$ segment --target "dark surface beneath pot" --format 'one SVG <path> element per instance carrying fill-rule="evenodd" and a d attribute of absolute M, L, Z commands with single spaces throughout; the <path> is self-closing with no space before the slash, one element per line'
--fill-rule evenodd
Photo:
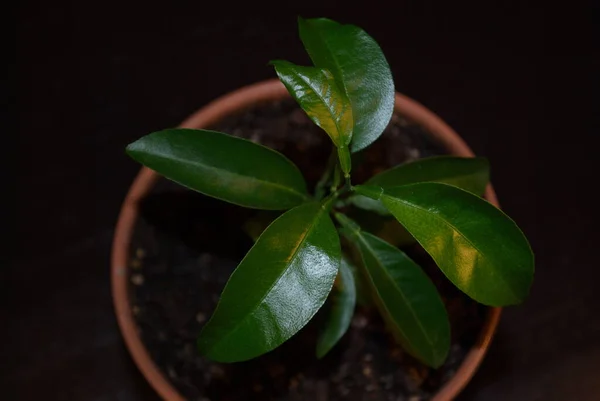
<path fill-rule="evenodd" d="M 486 308 L 473 302 L 452 286 L 420 247 L 411 242 L 405 250 L 422 265 L 440 290 L 450 316 L 453 338 L 450 354 L 445 364 L 438 370 L 428 368 L 403 352 L 386 330 L 377 312 L 368 307 L 359 307 L 347 336 L 320 362 L 315 356 L 316 339 L 326 308 L 296 336 L 274 351 L 252 361 L 234 364 L 218 364 L 207 360 L 198 354 L 195 341 L 203 325 L 209 317 L 230 274 L 252 244 L 245 222 L 254 220 L 262 213 L 223 203 L 181 188 L 163 178 L 141 205 L 141 218 L 136 226 L 131 248 L 130 277 L 133 309 L 144 343 L 164 374 L 186 398 L 194 401 L 215 400 L 231 401 L 254 400 L 342 400 L 413 401 L 426 400 L 453 375 L 468 349 L 473 345 L 482 324 Z M 322 172 L 330 148 L 326 134 L 314 125 L 294 102 L 290 100 L 262 105 L 220 123 L 216 129 L 263 143 L 282 152 L 298 165 L 307 179 L 309 188 L 313 188 Z M 353 176 L 358 184 L 378 171 L 403 162 L 443 153 L 443 149 L 429 140 L 422 128 L 396 115 L 379 142 L 355 157 Z M 355 210 L 348 210 L 355 218 L 360 218 L 369 229 L 389 240 L 408 241 L 400 235 L 389 238 L 391 218 L 360 214 Z"/>
<path fill-rule="evenodd" d="M 36 401 L 156 401 L 160 399 L 136 368 L 119 333 L 111 298 L 109 267 L 112 235 L 123 199 L 140 166 L 125 155 L 124 146 L 147 133 L 174 126 L 214 98 L 243 86 L 276 76 L 266 62 L 277 57 L 306 65 L 309 61 L 298 38 L 296 16 L 326 16 L 363 27 L 379 42 L 391 66 L 397 89 L 424 104 L 454 128 L 477 154 L 490 158 L 492 177 L 502 208 L 516 221 L 529 238 L 536 255 L 536 275 L 530 296 L 521 306 L 504 309 L 495 340 L 476 375 L 458 399 L 464 401 L 596 401 L 600 392 L 600 306 L 598 299 L 598 200 L 593 194 L 598 177 L 598 136 L 597 87 L 600 67 L 598 2 L 541 3 L 402 1 L 385 3 L 367 2 L 364 7 L 341 7 L 340 1 L 248 2 L 236 9 L 231 2 L 132 2 L 109 0 L 97 2 L 22 0 L 16 3 L 16 61 L 9 57 L 0 85 L 5 96 L 1 116 L 7 118 L 4 139 L 4 238 L 0 278 L 0 357 L 0 386 L 3 400 Z"/>

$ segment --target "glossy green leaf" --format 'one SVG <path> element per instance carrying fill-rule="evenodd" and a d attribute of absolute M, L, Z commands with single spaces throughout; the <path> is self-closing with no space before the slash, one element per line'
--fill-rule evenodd
<path fill-rule="evenodd" d="M 360 209 L 371 212 L 375 213 L 381 216 L 390 216 L 390 213 L 380 201 L 355 193 L 347 198 L 346 202 Z"/>
<path fill-rule="evenodd" d="M 355 187 L 359 193 L 380 199 L 384 205 L 415 238 L 432 257 L 443 272 L 458 288 L 477 301 L 486 305 L 497 306 L 511 305 L 521 302 L 527 295 L 533 279 L 534 267 L 534 257 L 528 242 L 522 232 L 512 220 L 501 211 L 486 201 L 468 192 L 449 185 L 438 183 L 420 183 L 391 188 Z"/>
<path fill-rule="evenodd" d="M 365 184 L 384 187 L 392 187 L 421 182 L 435 182 L 446 183 L 463 189 L 478 195 L 482 195 L 489 181 L 489 164 L 486 158 L 465 158 L 450 156 L 438 156 L 423 159 L 400 165 L 386 171 L 382 172 L 368 180 Z M 358 194 L 354 194 L 348 198 L 348 202 L 361 209 L 371 211 L 383 216 L 391 215 L 381 202 Z"/>
<path fill-rule="evenodd" d="M 343 215 L 337 214 L 338 221 L 344 226 L 351 239 L 360 250 L 366 272 L 375 296 L 375 301 L 386 321 L 405 350 L 429 366 L 438 367 L 445 361 L 450 345 L 450 326 L 445 307 L 434 285 L 420 267 L 405 254 L 397 248 L 377 237 L 361 230 L 358 225 Z"/>
<path fill-rule="evenodd" d="M 382 172 L 376 175 L 367 181 L 364 185 L 373 185 L 383 187 L 391 187 L 404 185 L 421 182 L 437 182 L 444 183 L 455 186 L 478 195 L 482 195 L 489 181 L 489 164 L 486 158 L 467 158 L 451 156 L 439 156 L 435 157 L 425 158 L 416 161 L 399 165 L 391 169 Z"/>
<path fill-rule="evenodd" d="M 127 146 L 127 152 L 133 159 L 184 186 L 209 196 L 246 207 L 273 210 L 281 210 L 291 208 L 308 200 L 305 181 L 297 167 L 283 155 L 271 149 L 244 139 L 209 130 L 179 129 L 169 129 L 149 134 Z"/>
<path fill-rule="evenodd" d="M 286 341 L 303 327 L 314 315 L 325 301 L 331 289 L 340 265 L 341 253 L 339 237 L 326 209 L 320 203 L 307 203 L 284 213 L 265 230 L 234 272 L 226 285 L 213 316 L 203 329 L 198 342 L 200 351 L 211 359 L 222 362 L 244 361 L 268 352 Z"/>
<path fill-rule="evenodd" d="M 339 88 L 331 73 L 325 69 L 314 67 L 298 66 L 286 61 L 277 60 L 271 62 L 275 69 L 280 79 L 293 97 L 316 125 L 323 129 L 330 137 L 337 148 L 342 168 L 345 173 L 350 172 L 350 160 L 348 146 L 352 137 L 353 121 L 352 107 L 344 91 Z"/>
<path fill-rule="evenodd" d="M 315 66 L 330 71 L 351 102 L 354 119 L 354 126 L 351 149 L 354 152 L 364 149 L 379 137 L 389 122 L 392 115 L 394 103 L 394 86 L 391 72 L 388 64 L 378 44 L 364 30 L 352 25 L 343 25 L 331 20 L 323 18 L 306 20 L 299 18 L 299 31 L 301 39 Z"/>
<path fill-rule="evenodd" d="M 336 146 L 349 145 L 352 135 L 353 118 L 351 105 L 346 95 L 338 86 L 332 75 L 328 70 L 315 67 L 299 66 L 286 61 L 277 60 L 271 62 L 280 78 L 292 96 L 311 119 L 315 123 L 328 134 Z"/>
<path fill-rule="evenodd" d="M 335 345 L 343 336 L 349 328 L 355 309 L 357 295 L 353 272 L 347 260 L 342 258 L 336 285 L 330 296 L 332 304 L 326 323 L 325 327 L 318 339 L 316 353 L 318 358 L 324 357 Z"/>

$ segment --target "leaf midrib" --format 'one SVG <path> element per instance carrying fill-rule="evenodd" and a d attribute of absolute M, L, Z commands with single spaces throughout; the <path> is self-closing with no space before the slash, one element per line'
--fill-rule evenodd
<path fill-rule="evenodd" d="M 365 239 L 361 232 L 358 237 L 371 253 L 378 263 L 381 269 L 390 280 L 398 291 L 408 308 L 410 312 L 414 319 L 417 323 L 424 336 L 429 344 L 433 354 L 433 359 L 437 360 L 437 353 L 434 348 L 434 344 L 430 338 L 427 332 L 421 323 L 420 319 L 418 319 L 412 305 L 408 302 L 406 297 L 402 290 L 397 286 L 395 281 L 390 275 L 388 271 L 383 266 L 383 264 L 367 241 Z M 396 325 L 410 344 L 413 349 L 415 349 L 414 343 L 406 336 L 405 332 L 400 325 Z M 391 316 L 391 313 L 384 301 L 383 304 L 387 311 Z M 381 297 L 379 290 L 375 285 L 377 293 Z"/>
<path fill-rule="evenodd" d="M 184 164 L 217 172 L 227 174 L 234 177 L 248 180 L 259 183 L 266 186 L 270 186 L 299 197 L 303 200 L 307 200 L 307 196 L 290 187 L 272 181 L 268 181 L 251 176 L 240 174 L 232 171 L 202 163 L 198 161 L 194 161 L 187 159 L 175 159 L 164 153 L 154 153 L 154 155 L 159 157 L 164 160 L 175 160 Z"/>
<path fill-rule="evenodd" d="M 256 311 L 258 308 L 265 300 L 285 275 L 289 268 L 290 262 L 294 260 L 305 240 L 312 232 L 318 220 L 320 219 L 324 209 L 320 207 L 312 222 L 303 233 L 291 255 L 284 264 L 288 267 L 283 269 L 277 278 L 265 293 L 265 294 L 246 315 L 246 316 L 239 321 L 232 330 L 225 335 L 217 342 L 215 344 L 213 348 L 215 348 L 225 340 L 231 337 Z M 260 241 L 261 235 L 256 241 L 257 244 Z M 242 265 L 246 257 L 239 263 Z"/>
<path fill-rule="evenodd" d="M 325 106 L 331 116 L 337 131 L 338 140 L 342 142 L 346 142 L 343 137 L 343 135 L 339 125 L 339 121 L 335 117 L 335 115 L 330 106 L 323 96 L 315 88 L 310 81 L 306 79 L 302 74 L 296 72 L 296 75 L 307 85 Z M 330 80 L 323 71 L 326 69 L 318 68 L 319 72 L 324 76 L 327 81 L 331 81 Z M 335 80 L 336 79 L 332 79 L 333 82 L 328 82 L 329 86 L 335 85 L 334 89 L 340 90 L 338 89 Z M 340 146 L 339 143 L 335 145 Z"/>
<path fill-rule="evenodd" d="M 341 66 L 338 61 L 337 56 L 334 52 L 331 51 L 329 44 L 322 32 L 321 27 L 316 29 L 317 34 L 321 40 L 324 44 L 324 46 L 331 55 L 331 59 L 337 71 L 336 71 L 340 78 L 341 85 L 344 92 L 348 98 L 351 104 L 352 109 L 354 110 L 352 104 L 345 82 L 344 76 Z M 317 66 L 321 68 L 324 68 L 324 66 Z"/>
<path fill-rule="evenodd" d="M 488 259 L 483 252 L 468 239 L 460 230 L 447 220 L 434 213 L 423 207 L 415 204 L 403 199 L 389 196 L 390 195 L 383 194 L 382 196 L 393 202 L 398 202 L 404 204 L 409 207 L 425 212 L 429 215 L 440 221 L 449 227 L 460 235 L 469 245 L 473 247 L 482 258 L 486 260 Z M 519 298 L 513 291 L 511 286 L 509 285 L 501 274 L 498 274 L 498 269 L 494 268 L 495 276 L 504 284 L 506 289 L 512 294 L 514 298 L 518 300 Z M 495 267 L 496 266 L 488 261 L 488 264 Z M 421 242 L 415 237 L 419 243 Z"/>

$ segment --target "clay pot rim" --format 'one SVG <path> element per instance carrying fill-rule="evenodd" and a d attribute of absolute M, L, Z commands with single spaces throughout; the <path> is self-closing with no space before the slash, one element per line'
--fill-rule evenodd
<path fill-rule="evenodd" d="M 133 316 L 129 299 L 127 272 L 130 241 L 138 213 L 137 205 L 140 199 L 150 192 L 159 176 L 151 170 L 143 167 L 133 182 L 123 203 L 116 227 L 112 246 L 111 265 L 111 280 L 114 305 L 119 326 L 127 347 L 136 364 L 146 379 L 162 398 L 168 401 L 186 401 L 164 376 L 151 358 L 149 353 L 141 341 Z M 226 116 L 249 107 L 256 103 L 281 99 L 290 96 L 283 86 L 276 78 L 238 89 L 213 101 L 193 114 L 179 126 L 189 128 L 200 128 L 214 124 Z M 470 380 L 479 366 L 489 346 L 498 325 L 501 309 L 490 307 L 484 325 L 476 343 L 469 351 L 454 376 L 433 397 L 432 401 L 448 401 L 457 396 Z M 460 136 L 437 116 L 417 102 L 396 92 L 395 111 L 400 112 L 409 119 L 421 125 L 452 154 L 460 156 L 473 157 L 473 153 Z M 491 184 L 487 186 L 485 198 L 493 204 L 499 206 Z"/>

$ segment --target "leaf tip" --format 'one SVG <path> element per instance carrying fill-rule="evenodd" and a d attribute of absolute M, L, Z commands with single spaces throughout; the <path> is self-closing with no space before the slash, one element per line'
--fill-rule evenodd
<path fill-rule="evenodd" d="M 235 362 L 237 361 L 232 359 L 227 357 L 218 351 L 217 347 L 209 341 L 203 336 L 203 332 L 201 332 L 199 337 L 197 338 L 196 345 L 198 352 L 209 360 L 221 363 L 228 363 Z"/>
<path fill-rule="evenodd" d="M 125 149 L 125 153 L 130 157 L 135 160 L 137 160 L 136 156 L 139 151 L 141 147 L 141 141 L 144 139 L 142 138 L 139 139 L 127 145 Z"/>
<path fill-rule="evenodd" d="M 316 354 L 316 358 L 320 360 L 324 358 L 327 353 L 330 350 L 324 347 L 320 344 L 317 345 L 315 356 Z"/>

